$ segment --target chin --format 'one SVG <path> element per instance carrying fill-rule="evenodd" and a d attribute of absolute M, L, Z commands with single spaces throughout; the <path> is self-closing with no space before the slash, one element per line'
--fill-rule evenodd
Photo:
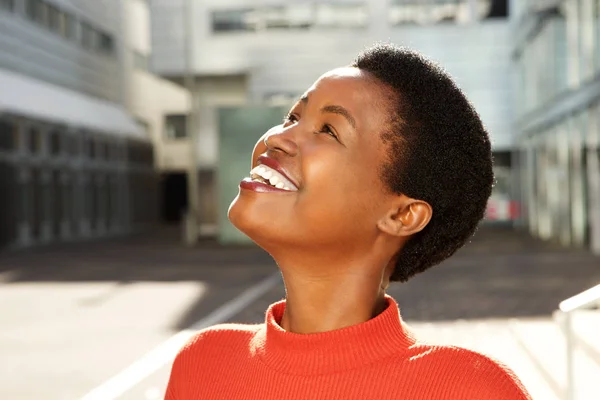
<path fill-rule="evenodd" d="M 228 209 L 228 218 L 233 225 L 239 230 L 246 235 L 260 246 L 263 247 L 261 243 L 260 233 L 268 229 L 264 222 L 265 218 L 259 218 L 256 210 L 252 210 L 252 205 L 250 199 L 245 199 L 245 194 L 239 193 L 234 199 Z"/>
<path fill-rule="evenodd" d="M 257 204 L 252 197 L 253 193 L 240 193 L 232 202 L 228 210 L 228 219 L 236 228 L 247 236 L 259 246 L 269 253 L 273 250 L 285 244 L 287 238 L 283 235 L 285 231 L 272 222 L 277 218 L 272 215 L 273 208 L 266 205 Z"/>

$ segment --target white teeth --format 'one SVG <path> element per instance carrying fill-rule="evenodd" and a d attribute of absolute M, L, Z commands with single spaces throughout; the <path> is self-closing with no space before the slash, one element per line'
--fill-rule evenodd
<path fill-rule="evenodd" d="M 266 181 L 276 188 L 282 189 L 290 191 L 296 191 L 298 190 L 295 185 L 279 172 L 267 166 L 263 165 L 259 165 L 250 171 L 251 178 L 255 178 L 259 177 Z"/>

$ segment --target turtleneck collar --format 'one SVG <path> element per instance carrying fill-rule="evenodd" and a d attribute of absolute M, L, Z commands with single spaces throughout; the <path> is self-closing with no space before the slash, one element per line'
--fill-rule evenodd
<path fill-rule="evenodd" d="M 267 311 L 265 323 L 257 333 L 253 341 L 253 350 L 268 366 L 281 372 L 296 375 L 314 375 L 339 372 L 356 368 L 402 352 L 416 342 L 401 319 L 397 303 L 390 297 L 386 295 L 387 307 L 381 314 L 363 323 L 332 331 L 310 334 L 299 334 L 288 332 L 281 328 L 280 324 L 285 308 L 285 300 L 272 304 Z"/>

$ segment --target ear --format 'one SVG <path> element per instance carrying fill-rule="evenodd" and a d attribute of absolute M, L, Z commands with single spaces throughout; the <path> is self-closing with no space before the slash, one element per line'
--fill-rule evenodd
<path fill-rule="evenodd" d="M 413 199 L 403 195 L 399 195 L 392 203 L 392 206 L 386 214 L 378 221 L 377 226 L 381 231 L 393 236 L 402 237 L 410 236 L 424 229 L 431 219 L 432 215 L 432 207 L 426 202 L 421 200 Z"/>

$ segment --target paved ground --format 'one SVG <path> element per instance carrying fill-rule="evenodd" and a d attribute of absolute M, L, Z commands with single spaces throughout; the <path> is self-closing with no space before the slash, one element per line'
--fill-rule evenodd
<path fill-rule="evenodd" d="M 44 399 L 77 399 L 117 374 L 177 332 L 205 317 L 231 299 L 276 272 L 274 264 L 264 252 L 252 247 L 221 248 L 213 243 L 205 243 L 194 249 L 182 248 L 178 242 L 178 231 L 162 230 L 152 234 L 125 239 L 58 247 L 0 255 L 0 355 L 0 398 L 17 400 Z M 393 286 L 390 292 L 401 304 L 403 317 L 425 333 L 458 319 L 476 321 L 520 317 L 528 320 L 548 318 L 561 300 L 600 282 L 600 260 L 582 251 L 567 251 L 506 230 L 486 230 L 480 232 L 474 241 L 445 263 L 415 278 L 406 284 Z M 165 365 L 131 386 L 120 399 L 161 399 L 169 368 Z M 260 322 L 268 305 L 284 296 L 282 284 L 277 284 L 228 320 L 240 322 Z"/>

